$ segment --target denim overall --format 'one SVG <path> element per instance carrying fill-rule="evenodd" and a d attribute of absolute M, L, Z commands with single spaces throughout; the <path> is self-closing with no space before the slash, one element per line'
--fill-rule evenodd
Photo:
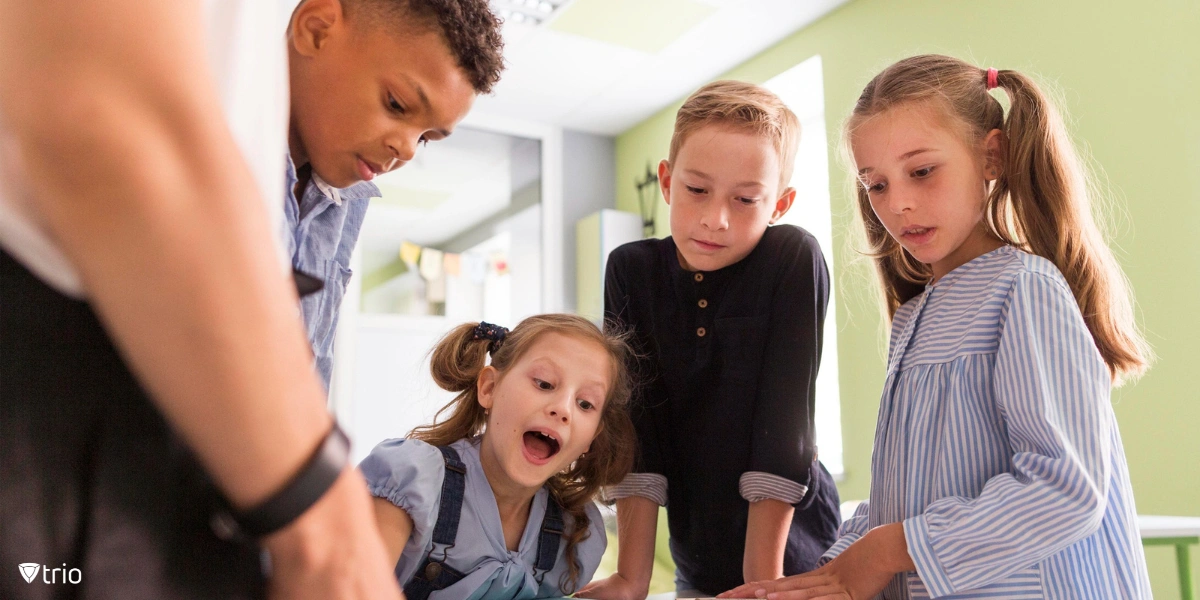
<path fill-rule="evenodd" d="M 465 575 L 446 564 L 448 553 L 454 546 L 459 524 L 465 488 L 466 465 L 462 462 L 456 450 L 447 446 L 438 446 L 446 463 L 438 514 L 432 538 L 433 546 L 409 583 L 403 587 L 407 600 L 426 600 L 432 592 L 450 587 L 462 579 Z M 539 538 L 535 572 L 540 571 L 538 580 L 554 567 L 564 528 L 562 508 L 551 495 L 548 500 Z M 433 554 L 441 545 L 441 558 L 434 558 Z"/>

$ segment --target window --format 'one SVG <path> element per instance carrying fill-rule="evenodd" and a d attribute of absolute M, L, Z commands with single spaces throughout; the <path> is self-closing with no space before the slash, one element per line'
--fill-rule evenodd
<path fill-rule="evenodd" d="M 813 56 L 766 82 L 765 87 L 777 94 L 798 117 L 802 128 L 801 139 L 790 185 L 798 191 L 792 208 L 779 222 L 800 226 L 816 237 L 824 253 L 831 275 L 831 292 L 825 324 L 823 352 L 816 388 L 817 393 L 815 418 L 820 459 L 832 474 L 839 477 L 843 471 L 843 463 L 837 352 L 836 302 L 833 290 L 837 285 L 834 277 L 832 224 L 829 188 L 829 175 L 821 57 Z"/>

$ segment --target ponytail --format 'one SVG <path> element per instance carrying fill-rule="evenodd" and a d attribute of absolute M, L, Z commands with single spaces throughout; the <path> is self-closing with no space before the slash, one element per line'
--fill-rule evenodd
<path fill-rule="evenodd" d="M 1060 116 L 1052 103 L 1032 80 L 1019 72 L 1003 70 L 998 73 L 998 87 L 1004 90 L 1010 99 L 1010 108 L 1003 130 L 1008 142 L 1004 171 L 989 196 L 991 223 L 999 237 L 1053 262 L 1069 284 L 1099 351 L 1115 380 L 1139 376 L 1147 368 L 1149 349 L 1134 322 L 1132 300 L 1127 281 L 1093 217 L 1087 178 Z M 1015 228 L 995 227 L 1006 210 L 1010 210 Z"/>
<path fill-rule="evenodd" d="M 473 437 L 481 433 L 486 423 L 486 415 L 483 408 L 479 403 L 476 382 L 485 365 L 490 341 L 486 339 L 475 339 L 475 324 L 468 323 L 457 326 L 442 338 L 432 351 L 430 368 L 433 379 L 443 390 L 460 393 L 455 399 L 438 411 L 432 424 L 417 427 L 410 432 L 408 438 L 421 440 L 436 446 L 444 446 L 464 438 Z"/>
<path fill-rule="evenodd" d="M 1012 70 L 987 71 L 948 56 L 926 55 L 900 60 L 876 76 L 864 89 L 845 128 L 843 140 L 848 140 L 854 127 L 867 118 L 906 103 L 931 102 L 944 108 L 966 127 L 972 145 L 978 143 L 992 130 L 1001 129 L 1006 141 L 1001 172 L 987 193 L 985 219 L 991 234 L 1005 242 L 1052 261 L 1068 283 L 1096 345 L 1115 382 L 1138 376 L 1147 368 L 1151 351 L 1134 322 L 1132 295 L 1125 278 L 1093 217 L 1087 176 L 1055 105 L 1029 77 Z M 857 201 L 868 244 L 867 252 L 874 260 L 884 293 L 886 312 L 889 320 L 903 303 L 919 295 L 932 274 L 928 265 L 920 263 L 891 238 L 874 214 L 866 191 L 857 185 Z M 1010 99 L 1007 117 L 999 102 L 988 92 L 992 86 L 1003 90 Z"/>

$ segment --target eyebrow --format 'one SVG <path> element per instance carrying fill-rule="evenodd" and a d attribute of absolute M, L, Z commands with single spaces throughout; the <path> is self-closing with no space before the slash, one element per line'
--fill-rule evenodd
<path fill-rule="evenodd" d="M 600 393 L 602 399 L 607 397 L 608 388 L 608 384 L 602 380 L 598 379 L 591 379 L 583 382 L 579 388 L 584 391 L 592 389 Z M 555 374 L 561 374 L 568 371 L 564 368 L 551 357 L 547 356 L 541 356 L 532 360 L 531 364 L 535 367 L 539 365 L 544 365 L 549 367 L 557 373 Z"/>
<path fill-rule="evenodd" d="M 898 160 L 905 160 L 912 157 L 923 153 L 935 151 L 931 148 L 920 148 L 908 152 L 900 156 Z"/>
<path fill-rule="evenodd" d="M 403 79 L 414 89 L 421 103 L 427 112 L 431 113 L 434 112 L 432 105 L 427 95 L 421 86 L 417 82 L 407 75 L 402 75 Z M 453 132 L 443 129 L 435 129 L 435 131 L 444 137 L 448 137 Z"/>
<path fill-rule="evenodd" d="M 905 160 L 923 153 L 936 151 L 932 148 L 920 148 L 908 152 L 898 157 L 899 162 Z M 858 171 L 858 175 L 864 175 L 873 171 L 873 167 L 866 167 Z"/>
<path fill-rule="evenodd" d="M 744 181 L 734 184 L 732 187 L 738 188 L 743 187 L 749 187 L 753 186 L 761 188 L 767 187 L 761 182 L 757 181 Z M 694 176 L 709 181 L 713 180 L 710 176 L 702 172 L 692 169 L 685 169 L 682 171 L 686 174 Z"/>

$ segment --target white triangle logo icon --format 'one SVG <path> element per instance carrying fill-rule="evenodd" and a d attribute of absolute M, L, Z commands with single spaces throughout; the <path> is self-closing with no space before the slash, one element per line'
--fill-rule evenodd
<path fill-rule="evenodd" d="M 22 563 L 18 565 L 21 573 L 27 583 L 31 583 L 34 578 L 36 577 L 41 567 L 41 565 L 37 563 Z"/>

